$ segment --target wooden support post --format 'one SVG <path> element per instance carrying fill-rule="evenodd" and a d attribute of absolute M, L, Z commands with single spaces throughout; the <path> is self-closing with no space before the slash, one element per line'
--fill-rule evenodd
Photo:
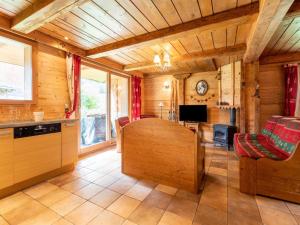
<path fill-rule="evenodd" d="M 255 195 L 256 193 L 256 185 L 257 173 L 257 169 L 256 160 L 251 158 L 245 157 L 241 157 L 240 160 L 240 191 L 244 193 Z"/>

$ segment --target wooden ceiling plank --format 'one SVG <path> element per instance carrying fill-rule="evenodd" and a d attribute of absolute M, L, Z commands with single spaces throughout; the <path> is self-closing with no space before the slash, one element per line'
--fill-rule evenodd
<path fill-rule="evenodd" d="M 214 40 L 214 46 L 215 48 L 219 48 L 226 47 L 227 45 L 226 41 L 227 39 L 226 28 L 221 28 L 223 29 L 219 29 L 212 32 L 213 42 Z"/>
<path fill-rule="evenodd" d="M 226 46 L 231 46 L 235 45 L 236 38 L 237 32 L 237 27 L 239 26 L 230 26 L 226 28 L 226 36 L 227 34 L 226 42 Z"/>
<path fill-rule="evenodd" d="M 123 39 L 120 35 L 116 33 L 108 27 L 102 23 L 98 21 L 95 17 L 93 17 L 84 11 L 79 8 L 77 8 L 72 11 L 72 13 L 73 13 L 83 20 L 90 24 L 91 24 L 108 36 L 118 41 Z"/>
<path fill-rule="evenodd" d="M 214 45 L 211 33 L 211 31 L 207 31 L 205 32 L 201 32 L 198 36 L 200 42 L 203 49 L 204 50 L 214 49 Z"/>
<path fill-rule="evenodd" d="M 244 53 L 246 48 L 246 44 L 241 44 L 243 45 L 239 45 L 226 48 L 226 47 L 218 49 L 208 50 L 206 51 L 196 52 L 172 58 L 171 57 L 171 62 L 186 62 L 198 59 L 205 60 L 217 57 L 227 56 L 236 55 L 240 55 Z M 128 65 L 124 67 L 124 71 L 128 71 L 141 70 L 141 69 L 155 67 L 155 65 L 150 61 L 151 62 L 146 62 L 129 65 Z"/>
<path fill-rule="evenodd" d="M 141 13 L 141 11 L 137 8 L 136 7 L 131 1 L 132 0 L 115 0 L 124 8 L 133 16 L 134 16 L 137 21 L 139 21 L 140 25 L 141 23 L 145 29 L 149 32 L 156 30 L 156 29 L 153 25 L 145 16 L 145 14 Z"/>
<path fill-rule="evenodd" d="M 139 47 L 152 45 L 154 44 L 167 42 L 184 36 L 188 36 L 205 31 L 210 30 L 217 29 L 231 25 L 234 25 L 244 23 L 252 19 L 252 15 L 258 13 L 258 3 L 253 4 L 244 6 L 224 12 L 203 18 L 200 18 L 192 21 L 177 25 L 152 32 L 109 44 L 92 49 L 87 52 L 90 57 L 95 58 L 107 56 L 126 49 L 133 49 Z"/>
<path fill-rule="evenodd" d="M 182 23 L 181 19 L 179 15 L 176 10 L 176 9 L 172 3 L 172 1 L 170 0 L 160 1 L 162 0 L 152 0 L 153 2 L 156 6 L 167 22 L 169 26 L 171 26 Z"/>
<path fill-rule="evenodd" d="M 246 5 L 252 2 L 251 0 L 237 0 L 237 6 L 239 7 L 243 5 Z"/>
<path fill-rule="evenodd" d="M 182 38 L 179 39 L 181 43 L 188 52 L 189 53 L 202 51 L 202 48 L 198 40 L 196 35 L 191 36 Z"/>
<path fill-rule="evenodd" d="M 285 32 L 288 27 L 289 27 L 293 20 L 294 19 L 284 19 L 282 23 L 281 23 L 276 31 L 267 45 L 263 53 L 263 55 L 268 55 L 272 50 L 278 41 L 282 36 Z"/>
<path fill-rule="evenodd" d="M 296 43 L 287 51 L 290 52 L 294 52 L 299 51 L 300 45 L 300 40 L 298 40 L 297 43 Z"/>
<path fill-rule="evenodd" d="M 125 39 L 125 38 L 129 38 L 135 35 L 130 31 L 118 21 L 106 12 L 100 7 L 93 2 L 88 2 L 88 3 L 81 5 L 79 8 L 88 14 L 100 21 L 111 29 L 111 30 L 119 35 Z"/>
<path fill-rule="evenodd" d="M 176 57 L 180 55 L 178 51 L 168 42 L 167 42 L 165 43 L 164 43 L 160 45 L 162 49 L 163 50 L 170 54 L 171 57 Z"/>
<path fill-rule="evenodd" d="M 136 35 L 138 35 L 143 34 L 147 32 L 144 27 L 135 20 L 129 13 L 125 11 L 125 9 L 121 6 L 114 0 L 106 1 L 108 0 L 93 0 L 93 2 L 97 4 L 99 6 L 104 10 L 116 20 L 118 21 L 125 27 L 129 30 Z"/>
<path fill-rule="evenodd" d="M 290 50 L 292 46 L 293 46 L 299 41 L 300 37 L 300 30 L 299 30 L 295 32 L 289 39 L 281 48 L 282 49 L 279 49 L 277 54 L 283 53 L 289 51 L 289 48 Z"/>
<path fill-rule="evenodd" d="M 249 36 L 247 46 L 247 50 L 244 57 L 244 62 L 252 62 L 258 60 L 260 56 L 269 42 L 273 35 L 276 31 L 294 1 L 295 0 L 260 0 L 260 11 L 257 20 L 253 25 Z"/>
<path fill-rule="evenodd" d="M 216 0 L 212 0 L 214 13 L 216 13 L 228 10 L 229 9 L 236 8 L 237 2 L 237 0 L 228 0 L 224 1 Z"/>
<path fill-rule="evenodd" d="M 239 44 L 244 43 L 246 42 L 249 32 L 250 28 L 251 30 L 251 26 L 252 24 L 250 23 L 244 23 L 246 24 L 242 24 L 238 25 L 236 36 L 235 44 Z"/>
<path fill-rule="evenodd" d="M 203 17 L 208 16 L 213 14 L 213 11 L 212 4 L 211 0 L 200 0 L 202 1 L 198 1 L 200 6 L 201 13 Z"/>
<path fill-rule="evenodd" d="M 0 0 L 0 8 L 4 9 L 4 11 L 6 11 L 10 12 L 14 16 L 18 13 L 20 12 L 27 7 L 31 5 L 32 4 L 26 1 L 22 0 L 9 1 L 9 2 L 5 0 Z"/>
<path fill-rule="evenodd" d="M 27 34 L 41 27 L 48 22 L 53 20 L 63 14 L 68 12 L 82 4 L 88 0 L 63 0 L 65 1 L 57 0 L 36 0 L 33 4 L 29 6 L 14 17 L 12 24 L 12 29 L 17 31 L 22 32 Z"/>
<path fill-rule="evenodd" d="M 173 2 L 183 22 L 185 22 L 193 20 L 201 17 L 201 14 L 200 9 L 199 9 L 197 0 L 188 0 L 190 1 L 182 0 L 173 0 Z"/>
<path fill-rule="evenodd" d="M 169 26 L 165 19 L 157 8 L 155 4 L 150 0 L 142 0 L 144 1 L 136 0 L 131 0 L 134 4 L 147 18 L 155 27 L 157 29 L 161 29 Z M 137 16 L 135 15 L 131 15 L 135 17 Z"/>
<path fill-rule="evenodd" d="M 161 71 L 155 72 L 144 73 L 144 75 L 148 76 L 152 76 L 169 75 L 178 75 L 194 73 L 201 72 L 208 72 L 208 70 L 206 70 L 204 71 L 198 68 L 194 69 L 188 69 L 182 70 L 174 69 L 165 71 Z M 212 71 L 214 71 L 213 69 Z"/>
<path fill-rule="evenodd" d="M 174 40 L 169 42 L 171 43 L 169 44 L 173 44 L 172 45 L 181 55 L 186 54 L 188 53 L 184 46 L 183 45 L 180 40 Z"/>

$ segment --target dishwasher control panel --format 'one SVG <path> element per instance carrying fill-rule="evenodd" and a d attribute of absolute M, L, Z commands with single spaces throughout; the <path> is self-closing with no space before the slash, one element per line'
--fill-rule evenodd
<path fill-rule="evenodd" d="M 61 124 L 59 123 L 56 123 L 52 124 L 45 124 L 30 126 L 18 127 L 14 128 L 14 137 L 15 139 L 20 138 L 28 137 L 32 136 L 43 135 L 52 133 L 56 133 L 61 132 Z"/>

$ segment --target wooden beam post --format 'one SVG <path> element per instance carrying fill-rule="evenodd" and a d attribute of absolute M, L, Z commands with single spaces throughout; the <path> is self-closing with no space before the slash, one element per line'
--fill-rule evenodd
<path fill-rule="evenodd" d="M 89 57 L 96 58 L 102 57 L 114 54 L 120 51 L 128 51 L 138 47 L 142 47 L 162 43 L 179 38 L 188 36 L 205 31 L 210 30 L 226 27 L 230 25 L 236 25 L 248 22 L 252 20 L 252 16 L 257 14 L 259 6 L 257 2 L 251 4 L 232 9 L 209 16 L 204 17 L 180 24 L 158 30 L 119 41 L 109 44 L 97 47 L 86 52 Z"/>
<path fill-rule="evenodd" d="M 300 60 L 300 52 L 295 52 L 293 53 L 288 53 L 275 55 L 267 56 L 260 58 L 260 64 L 277 64 L 294 63 L 298 63 Z"/>
<path fill-rule="evenodd" d="M 288 11 L 294 1 L 295 0 L 260 0 L 260 9 L 257 21 L 253 23 L 249 38 L 248 39 L 247 48 L 246 52 L 244 56 L 244 62 L 247 63 L 253 62 L 258 60 L 260 56 L 272 37 Z"/>
<path fill-rule="evenodd" d="M 27 34 L 41 27 L 46 23 L 51 21 L 63 14 L 68 12 L 82 4 L 88 0 L 37 0 L 32 4 L 24 10 L 17 14 L 14 18 L 12 22 L 12 29 L 17 31 L 22 32 Z"/>

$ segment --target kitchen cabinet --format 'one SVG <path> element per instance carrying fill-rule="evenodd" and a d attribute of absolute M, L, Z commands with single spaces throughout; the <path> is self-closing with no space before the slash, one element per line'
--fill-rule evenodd
<path fill-rule="evenodd" d="M 3 188 L 7 187 L 12 185 L 14 181 L 13 168 L 13 130 L 12 128 L 8 128 L 6 129 L 0 129 L 0 175 L 1 173 L 0 180 L 0 189 Z"/>
<path fill-rule="evenodd" d="M 69 121 L 67 122 L 63 122 L 62 125 L 62 166 L 69 165 L 77 161 L 78 155 L 79 144 L 78 135 L 79 130 L 78 121 Z"/>

